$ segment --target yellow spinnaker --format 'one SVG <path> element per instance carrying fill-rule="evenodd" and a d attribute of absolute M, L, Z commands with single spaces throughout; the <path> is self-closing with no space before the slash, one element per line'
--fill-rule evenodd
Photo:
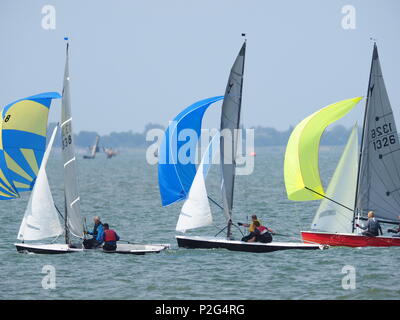
<path fill-rule="evenodd" d="M 324 198 L 314 192 L 325 195 L 319 174 L 318 157 L 319 144 L 321 136 L 327 126 L 341 118 L 349 112 L 363 97 L 357 97 L 355 98 L 341 101 L 325 107 L 314 113 L 299 123 L 292 132 L 287 145 L 284 164 L 284 175 L 285 183 L 288 199 L 296 201 L 305 201 L 316 200 Z M 315 192 L 310 191 L 307 188 L 314 190 Z"/>

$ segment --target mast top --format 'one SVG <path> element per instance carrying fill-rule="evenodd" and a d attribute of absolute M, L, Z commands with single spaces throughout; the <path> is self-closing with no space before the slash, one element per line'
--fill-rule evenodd
<path fill-rule="evenodd" d="M 247 33 L 241 33 L 241 35 L 244 39 L 245 43 L 247 41 L 246 34 Z"/>

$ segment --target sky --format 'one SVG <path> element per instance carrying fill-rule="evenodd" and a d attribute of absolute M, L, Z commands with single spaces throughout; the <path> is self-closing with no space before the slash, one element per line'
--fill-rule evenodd
<path fill-rule="evenodd" d="M 70 37 L 70 65 L 72 112 L 75 131 L 94 131 L 105 134 L 115 131 L 143 131 L 145 124 L 151 122 L 166 125 L 185 107 L 201 99 L 224 94 L 230 69 L 243 41 L 241 33 L 247 33 L 247 46 L 242 106 L 242 117 L 245 127 L 261 125 L 285 130 L 320 108 L 337 101 L 366 94 L 373 44 L 369 37 L 376 37 L 386 86 L 396 119 L 400 118 L 400 40 L 400 1 L 396 0 L 290 0 L 271 1 L 265 0 L 85 0 L 0 0 L 0 105 L 4 106 L 15 100 L 45 91 L 61 91 L 65 60 L 65 36 Z M 352 112 L 339 122 L 346 126 L 361 122 L 365 99 Z M 47 4 L 55 8 L 55 29 L 43 29 L 43 20 L 48 21 L 42 10 Z M 343 29 L 343 18 L 348 14 L 341 11 L 348 4 L 355 9 L 354 29 Z M 60 100 L 52 104 L 49 121 L 60 121 Z M 217 120 L 220 104 L 209 109 L 208 116 Z"/>

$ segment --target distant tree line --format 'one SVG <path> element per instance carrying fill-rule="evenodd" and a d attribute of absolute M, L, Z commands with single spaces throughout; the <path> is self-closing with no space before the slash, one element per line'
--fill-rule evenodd
<path fill-rule="evenodd" d="M 146 135 L 149 130 L 155 128 L 165 129 L 162 125 L 150 123 L 145 126 L 144 131 L 140 133 L 131 131 L 121 132 L 111 132 L 110 134 L 100 136 L 100 147 L 113 148 L 145 148 L 150 142 L 146 142 Z M 274 128 L 258 126 L 251 129 L 254 129 L 255 145 L 257 147 L 270 146 L 285 146 L 293 129 L 293 126 L 284 131 L 280 131 Z M 335 145 L 343 145 L 346 143 L 351 131 L 351 128 L 347 128 L 341 125 L 336 125 L 324 133 L 321 140 L 321 145 L 326 145 L 330 146 Z M 94 131 L 80 131 L 79 133 L 74 135 L 75 145 L 79 148 L 86 148 L 93 145 L 98 133 Z M 60 138 L 57 138 L 54 143 L 54 147 L 61 147 L 61 143 Z M 50 135 L 56 123 L 50 123 L 49 126 L 48 135 Z"/>

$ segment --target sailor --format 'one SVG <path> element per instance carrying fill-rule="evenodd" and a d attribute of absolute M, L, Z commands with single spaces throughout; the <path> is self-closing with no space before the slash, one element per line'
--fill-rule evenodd
<path fill-rule="evenodd" d="M 117 247 L 117 242 L 120 239 L 118 235 L 113 229 L 109 229 L 109 225 L 106 223 L 103 224 L 104 229 L 103 240 L 104 241 L 103 250 L 110 251 L 115 251 Z"/>
<path fill-rule="evenodd" d="M 258 242 L 267 243 L 272 242 L 273 238 L 272 239 L 272 234 L 274 234 L 273 230 L 261 225 L 258 221 L 254 221 L 255 229 L 252 233 L 249 234 L 253 237 L 244 241 L 249 242 Z"/>
<path fill-rule="evenodd" d="M 257 227 L 253 224 L 257 221 L 261 224 L 260 220 L 256 217 L 258 216 L 254 214 L 250 217 L 252 218 L 252 223 L 250 224 L 244 223 L 240 223 L 239 221 L 238 225 L 241 226 L 248 227 L 249 229 L 249 233 L 253 232 L 256 228 Z"/>
<path fill-rule="evenodd" d="M 360 225 L 356 224 L 356 226 L 364 230 L 367 230 L 362 232 L 362 235 L 366 236 L 373 237 L 377 236 L 382 235 L 382 231 L 381 227 L 379 223 L 375 218 L 374 213 L 373 211 L 369 211 L 368 214 L 368 219 L 367 223 L 365 227 Z"/>
<path fill-rule="evenodd" d="M 395 237 L 400 237 L 400 223 L 397 228 L 389 229 L 387 230 L 389 234 L 390 233 L 394 233 L 396 234 L 392 236 Z M 398 216 L 398 217 L 400 221 L 400 216 Z"/>
<path fill-rule="evenodd" d="M 88 231 L 85 232 L 85 234 L 93 235 L 91 239 L 85 239 L 83 242 L 85 249 L 91 249 L 99 247 L 102 244 L 103 240 L 103 234 L 104 232 L 103 225 L 99 216 L 95 216 L 93 219 L 94 223 L 93 231 L 92 232 Z"/>

